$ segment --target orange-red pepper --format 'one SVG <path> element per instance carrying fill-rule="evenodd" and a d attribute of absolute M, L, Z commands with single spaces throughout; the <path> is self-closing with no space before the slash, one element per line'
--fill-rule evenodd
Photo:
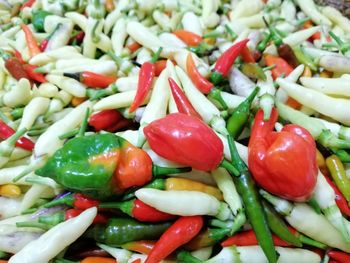
<path fill-rule="evenodd" d="M 196 46 L 203 42 L 203 38 L 200 36 L 192 32 L 182 29 L 178 29 L 173 32 L 175 35 L 189 46 Z"/>
<path fill-rule="evenodd" d="M 345 252 L 334 250 L 332 250 L 327 253 L 329 257 L 335 260 L 340 263 L 349 263 L 350 261 L 350 254 Z"/>
<path fill-rule="evenodd" d="M 275 66 L 272 70 L 272 76 L 274 80 L 282 75 L 288 76 L 293 70 L 293 67 L 288 64 L 285 60 L 279 57 L 268 54 L 264 56 L 265 62 L 267 66 L 271 66 L 275 65 Z"/>
<path fill-rule="evenodd" d="M 42 73 L 35 72 L 35 70 L 37 67 L 38 66 L 27 64 L 26 64 L 23 66 L 29 78 L 30 79 L 40 83 L 46 83 L 47 81 L 45 77 Z"/>
<path fill-rule="evenodd" d="M 149 254 L 149 253 L 155 245 L 156 241 L 152 240 L 141 240 L 139 241 L 134 241 L 123 244 L 121 247 L 128 250 L 144 254 Z"/>
<path fill-rule="evenodd" d="M 122 120 L 124 119 L 122 115 L 116 110 L 103 110 L 90 116 L 88 123 L 89 125 L 93 127 L 95 131 L 107 130 L 117 124 Z"/>
<path fill-rule="evenodd" d="M 30 57 L 32 57 L 41 53 L 41 51 L 35 38 L 32 32 L 28 26 L 24 24 L 21 24 L 21 27 L 25 35 L 26 40 L 28 48 L 29 48 Z"/>
<path fill-rule="evenodd" d="M 202 93 L 207 94 L 211 91 L 214 86 L 211 82 L 202 76 L 197 69 L 191 54 L 189 53 L 187 57 L 186 64 L 186 69 L 189 76 L 191 80 L 194 84 Z"/>
<path fill-rule="evenodd" d="M 64 73 L 64 76 L 72 78 L 77 80 L 90 87 L 91 88 L 105 88 L 116 81 L 117 78 L 112 76 L 107 76 L 88 71 L 83 71 L 85 72 L 69 73 Z"/>
<path fill-rule="evenodd" d="M 82 263 L 117 263 L 117 260 L 113 258 L 101 257 L 88 257 L 84 258 L 81 262 Z"/>

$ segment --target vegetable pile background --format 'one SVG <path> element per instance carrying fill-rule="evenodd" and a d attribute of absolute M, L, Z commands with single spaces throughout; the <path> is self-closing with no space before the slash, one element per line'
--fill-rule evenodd
<path fill-rule="evenodd" d="M 184 262 L 188 263 L 251 262 L 350 263 L 350 87 L 350 21 L 333 7 L 316 5 L 312 0 L 252 0 L 248 1 L 190 0 L 59 0 L 30 0 L 26 1 L 0 0 L 0 263 L 93 263 Z"/>

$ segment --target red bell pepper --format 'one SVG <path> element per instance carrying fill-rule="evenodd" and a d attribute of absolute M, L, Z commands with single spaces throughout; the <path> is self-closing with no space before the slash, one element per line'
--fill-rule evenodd
<path fill-rule="evenodd" d="M 174 34 L 185 43 L 189 46 L 196 46 L 203 42 L 203 38 L 200 36 L 192 32 L 186 30 L 180 29 L 176 30 L 172 33 Z"/>
<path fill-rule="evenodd" d="M 46 83 L 47 81 L 42 73 L 35 72 L 35 70 L 37 67 L 38 66 L 28 64 L 24 64 L 26 65 L 23 65 L 24 69 L 25 70 L 27 74 L 30 79 L 40 83 Z"/>
<path fill-rule="evenodd" d="M 230 237 L 221 243 L 221 246 L 225 247 L 234 245 L 239 246 L 251 246 L 258 245 L 258 241 L 255 234 L 253 230 L 249 230 L 238 233 L 237 232 L 234 236 Z M 293 246 L 292 245 L 276 236 L 277 235 L 272 235 L 273 241 L 275 246 L 289 247 Z"/>
<path fill-rule="evenodd" d="M 334 183 L 326 176 L 325 177 L 325 178 L 330 186 L 332 187 L 335 193 L 335 200 L 337 205 L 341 211 L 341 212 L 347 216 L 350 216 L 350 209 L 346 200 L 342 193 L 340 191 Z"/>
<path fill-rule="evenodd" d="M 332 250 L 327 253 L 329 257 L 335 260 L 340 263 L 349 263 L 350 261 L 350 254 L 348 253 L 346 253 L 341 251 L 333 250 Z"/>
<path fill-rule="evenodd" d="M 21 24 L 21 27 L 25 35 L 26 40 L 30 55 L 30 57 L 32 57 L 41 53 L 41 51 L 35 38 L 32 32 L 28 26 L 24 24 Z"/>
<path fill-rule="evenodd" d="M 123 117 L 118 111 L 114 110 L 104 110 L 99 112 L 92 115 L 89 119 L 89 120 L 88 124 L 93 127 L 96 131 L 106 130 L 119 122 L 124 119 Z"/>
<path fill-rule="evenodd" d="M 191 80 L 194 84 L 202 93 L 207 94 L 211 91 L 214 86 L 213 84 L 201 75 L 197 69 L 191 54 L 189 53 L 187 57 L 186 65 L 186 69 L 189 76 Z"/>
<path fill-rule="evenodd" d="M 77 80 L 91 88 L 105 88 L 116 81 L 117 77 L 107 76 L 88 71 L 83 71 L 85 72 L 71 73 L 64 73 L 63 75 Z"/>
<path fill-rule="evenodd" d="M 274 132 L 273 130 L 278 116 L 277 109 L 273 108 L 270 120 L 264 122 L 263 111 L 259 110 L 256 114 L 248 147 L 248 159 L 249 167 L 255 179 L 263 188 L 272 193 L 287 199 L 297 201 L 305 201 L 309 199 L 313 191 L 316 184 L 317 173 L 318 171 L 316 157 L 316 145 L 310 133 L 303 128 L 297 125 L 286 125 L 281 132 Z"/>
<path fill-rule="evenodd" d="M 4 140 L 15 134 L 15 130 L 14 130 L 5 123 L 4 122 L 0 120 L 0 139 L 3 140 Z M 17 141 L 15 145 L 17 145 L 16 146 L 28 151 L 32 151 L 34 148 L 35 144 L 29 139 L 25 137 L 23 137 L 18 140 Z"/>
<path fill-rule="evenodd" d="M 235 60 L 242 52 L 246 45 L 249 40 L 250 39 L 245 39 L 235 44 L 229 48 L 220 56 L 215 65 L 213 74 L 212 74 L 210 78 L 211 82 L 215 84 L 215 85 L 221 82 L 223 77 L 227 76 Z"/>
<path fill-rule="evenodd" d="M 193 107 L 188 99 L 184 93 L 174 80 L 172 78 L 168 78 L 169 83 L 171 90 L 173 96 L 179 112 L 191 116 L 198 117 L 196 118 L 202 119 L 201 117 Z"/>
<path fill-rule="evenodd" d="M 275 65 L 275 66 L 272 70 L 272 76 L 274 80 L 282 75 L 288 76 L 293 70 L 293 67 L 288 64 L 285 60 L 280 57 L 274 56 L 269 54 L 264 56 L 265 62 L 267 66 L 271 66 Z"/>
<path fill-rule="evenodd" d="M 174 251 L 181 246 L 187 243 L 197 235 L 201 229 L 203 225 L 203 218 L 200 216 L 192 216 L 190 217 L 181 217 L 171 226 L 164 232 L 150 252 L 145 262 L 146 263 L 157 263 L 164 259 Z"/>
<path fill-rule="evenodd" d="M 184 165 L 190 166 L 198 170 L 209 171 L 217 168 L 220 163 L 223 159 L 223 144 L 220 139 L 210 127 L 198 118 L 180 113 L 174 113 L 153 122 L 144 128 L 144 133 L 153 151 L 165 158 Z"/>

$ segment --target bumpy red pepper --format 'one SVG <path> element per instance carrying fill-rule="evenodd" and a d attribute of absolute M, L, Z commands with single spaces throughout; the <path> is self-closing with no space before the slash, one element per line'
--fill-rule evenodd
<path fill-rule="evenodd" d="M 196 46 L 203 42 L 203 38 L 200 36 L 192 32 L 186 30 L 180 29 L 177 30 L 172 33 L 174 34 L 189 46 Z"/>
<path fill-rule="evenodd" d="M 220 163 L 223 159 L 223 143 L 211 128 L 198 118 L 180 113 L 174 113 L 153 122 L 144 128 L 144 133 L 153 151 L 165 158 L 184 165 L 187 165 L 199 170 L 209 171 L 217 168 Z"/>
<path fill-rule="evenodd" d="M 5 123 L 4 122 L 0 120 L 0 139 L 4 140 L 8 138 L 15 133 L 15 130 L 14 130 Z M 34 148 L 34 143 L 29 139 L 25 137 L 23 137 L 18 140 L 17 141 L 15 145 L 17 145 L 16 146 L 28 151 L 32 151 Z"/>
<path fill-rule="evenodd" d="M 271 66 L 275 65 L 275 66 L 272 70 L 272 76 L 274 80 L 282 75 L 288 76 L 293 70 L 293 67 L 288 64 L 283 58 L 274 56 L 269 54 L 264 56 L 265 62 L 267 66 Z"/>
<path fill-rule="evenodd" d="M 71 73 L 64 73 L 64 76 L 68 77 L 73 78 L 90 87 L 91 88 L 105 88 L 116 81 L 116 77 L 108 76 L 103 75 L 88 71 L 83 71 L 85 72 Z"/>
<path fill-rule="evenodd" d="M 340 263 L 349 263 L 350 261 L 350 254 L 348 253 L 346 253 L 341 251 L 333 250 L 332 250 L 327 253 L 329 257 L 335 260 Z"/>
<path fill-rule="evenodd" d="M 335 200 L 337 205 L 341 211 L 341 212 L 347 216 L 350 216 L 350 209 L 346 200 L 342 193 L 339 190 L 335 184 L 326 176 L 325 177 L 325 178 L 329 184 L 333 189 L 335 193 Z"/>
<path fill-rule="evenodd" d="M 158 263 L 169 255 L 178 248 L 188 242 L 192 239 L 198 234 L 201 229 L 203 225 L 203 218 L 200 216 L 192 216 L 190 217 L 182 217 L 177 220 L 174 224 L 167 229 L 156 243 L 150 252 L 145 262 L 146 263 Z"/>
<path fill-rule="evenodd" d="M 249 40 L 250 39 L 245 39 L 235 44 L 228 49 L 220 56 L 215 65 L 213 74 L 211 75 L 210 79 L 215 85 L 221 82 L 222 78 L 227 76 L 231 68 L 234 63 L 235 59 L 239 56 Z"/>
<path fill-rule="evenodd" d="M 201 117 L 193 107 L 188 99 L 184 93 L 174 80 L 172 78 L 168 78 L 169 83 L 171 90 L 173 96 L 179 112 L 182 113 L 199 118 L 200 120 L 201 118 Z"/>
<path fill-rule="evenodd" d="M 213 84 L 201 75 L 197 69 L 191 54 L 189 53 L 187 57 L 186 65 L 186 69 L 188 74 L 190 78 L 194 84 L 202 93 L 206 94 L 210 93 L 210 92 L 214 86 Z"/>
<path fill-rule="evenodd" d="M 248 147 L 249 151 L 248 159 L 249 167 L 255 179 L 263 188 L 272 193 L 287 199 L 297 201 L 305 201 L 309 199 L 314 189 L 318 171 L 316 157 L 316 145 L 310 133 L 302 127 L 295 125 L 286 125 L 281 132 L 275 132 L 273 131 L 278 115 L 277 111 L 274 107 L 269 121 L 264 121 L 263 111 L 259 110 L 256 114 Z"/>

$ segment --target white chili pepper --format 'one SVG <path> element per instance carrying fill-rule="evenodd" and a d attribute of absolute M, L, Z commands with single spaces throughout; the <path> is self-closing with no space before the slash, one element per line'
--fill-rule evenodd
<path fill-rule="evenodd" d="M 201 21 L 203 25 L 209 28 L 213 28 L 217 26 L 218 25 L 220 21 L 220 17 L 217 13 L 217 11 L 219 7 L 219 1 L 213 0 L 203 0 L 201 1 L 202 5 L 202 10 Z"/>
<path fill-rule="evenodd" d="M 290 34 L 284 38 L 283 39 L 283 43 L 291 46 L 295 46 L 301 44 L 313 35 L 320 30 L 320 27 L 318 26 L 314 26 L 316 27 L 312 27 L 305 29 L 297 31 L 294 33 Z"/>
<path fill-rule="evenodd" d="M 255 83 L 253 82 L 238 69 L 236 68 L 235 68 L 230 71 L 229 80 L 231 90 L 236 94 L 240 96 L 245 97 L 249 96 L 255 87 Z"/>
<path fill-rule="evenodd" d="M 326 94 L 335 95 L 339 95 L 343 96 L 350 97 L 350 81 L 343 77 L 337 78 L 333 78 L 311 77 L 301 77 L 300 80 L 303 86 L 313 89 Z"/>
<path fill-rule="evenodd" d="M 177 48 L 185 48 L 187 45 L 180 39 L 175 35 L 171 33 L 165 32 L 164 32 L 159 35 L 159 39 L 167 46 L 169 46 Z"/>
<path fill-rule="evenodd" d="M 0 236 L 0 250 L 7 253 L 13 253 L 13 254 L 17 253 L 22 249 L 29 243 L 39 238 L 41 234 L 40 232 L 20 231 L 16 231 L 18 232 L 5 233 L 1 233 Z"/>
<path fill-rule="evenodd" d="M 348 18 L 346 17 L 340 12 L 335 8 L 331 6 L 326 6 L 322 8 L 322 13 L 329 19 L 343 29 L 343 30 L 348 32 L 349 34 L 350 32 L 350 22 Z"/>
<path fill-rule="evenodd" d="M 109 34 L 110 31 L 113 27 L 116 22 L 122 15 L 121 10 L 122 10 L 128 6 L 130 2 L 129 0 L 121 0 L 113 11 L 107 15 L 104 25 L 104 32 L 105 34 Z"/>
<path fill-rule="evenodd" d="M 19 127 L 18 125 L 18 130 L 25 128 L 29 131 L 37 118 L 39 116 L 45 113 L 47 110 L 49 106 L 50 100 L 46 98 L 40 97 L 36 97 L 29 102 L 24 109 L 22 118 Z"/>
<path fill-rule="evenodd" d="M 282 2 L 281 7 L 280 17 L 284 18 L 286 21 L 293 22 L 295 21 L 296 12 L 296 8 L 292 0 L 287 0 Z"/>
<path fill-rule="evenodd" d="M 74 72 L 90 71 L 101 74 L 106 75 L 110 75 L 114 76 L 116 73 L 117 69 L 116 65 L 113 61 L 109 60 L 100 60 L 84 58 L 80 58 L 82 59 L 61 59 L 57 61 L 55 66 L 60 71 L 58 72 L 76 73 Z"/>
<path fill-rule="evenodd" d="M 175 29 L 171 22 L 171 19 L 164 13 L 158 10 L 155 10 L 152 14 L 152 16 L 155 22 L 159 25 L 162 30 L 167 31 L 171 31 Z"/>
<path fill-rule="evenodd" d="M 214 216 L 221 220 L 226 220 L 232 218 L 231 212 L 226 203 L 218 201 L 216 198 L 208 194 L 196 191 L 164 191 L 156 189 L 146 188 L 142 188 L 135 192 L 136 197 L 145 203 L 157 209 L 157 210 L 171 214 L 184 216 L 203 215 L 209 215 Z"/>
<path fill-rule="evenodd" d="M 91 224 L 93 221 L 97 213 L 97 209 L 93 207 L 86 210 L 76 217 L 68 220 L 57 225 L 45 233 L 38 239 L 31 242 L 27 245 L 20 251 L 16 254 L 10 258 L 9 263 L 29 263 L 48 262 L 68 246 L 80 237 Z"/>
<path fill-rule="evenodd" d="M 15 107 L 23 105 L 26 105 L 30 101 L 32 96 L 31 93 L 31 86 L 29 80 L 24 78 L 21 78 L 18 82 L 16 86 L 12 87 L 12 89 L 4 95 L 2 99 L 4 104 L 10 107 Z"/>
<path fill-rule="evenodd" d="M 50 75 L 46 75 L 46 79 L 50 82 L 56 85 L 61 89 L 71 94 L 76 97 L 85 97 L 86 93 L 86 85 L 85 85 L 78 81 L 72 78 L 57 75 L 49 74 Z"/>
<path fill-rule="evenodd" d="M 20 207 L 22 199 L 23 198 L 8 198 L 0 196 L 0 219 L 4 219 L 19 215 L 20 213 Z"/>
<path fill-rule="evenodd" d="M 35 184 L 24 194 L 20 207 L 20 211 L 22 212 L 28 209 L 34 205 L 38 200 L 44 191 L 48 188 L 47 186 Z"/>
<path fill-rule="evenodd" d="M 56 49 L 64 46 L 67 45 L 70 40 L 73 29 L 73 25 L 74 26 L 72 22 L 68 22 L 70 23 L 64 23 L 59 25 L 57 29 L 50 38 L 47 45 L 45 49 L 45 51 L 55 50 Z"/>
<path fill-rule="evenodd" d="M 129 90 L 131 91 L 126 91 L 121 93 L 117 93 L 104 98 L 97 102 L 93 107 L 94 111 L 96 111 L 108 109 L 116 109 L 120 108 L 129 107 L 132 103 L 136 94 L 136 90 Z M 148 99 L 146 99 L 143 104 L 146 104 L 148 101 Z"/>
<path fill-rule="evenodd" d="M 191 32 L 196 34 L 200 36 L 202 36 L 203 32 L 201 24 L 198 16 L 197 16 L 192 12 L 186 12 L 183 16 L 181 21 L 184 29 Z"/>
<path fill-rule="evenodd" d="M 127 23 L 127 22 L 126 18 L 122 17 L 118 19 L 113 28 L 111 39 L 112 43 L 113 50 L 115 55 L 120 56 L 123 50 L 125 39 L 126 41 L 127 35 L 126 29 Z"/>
<path fill-rule="evenodd" d="M 247 27 L 251 28 L 255 28 L 259 29 L 260 28 L 264 28 L 265 26 L 265 24 L 262 17 L 262 13 L 259 13 L 254 15 L 246 17 L 242 17 L 235 20 L 235 22 L 239 23 Z M 244 38 L 240 38 L 241 41 Z"/>
<path fill-rule="evenodd" d="M 115 85 L 117 87 L 117 91 L 119 92 L 123 92 L 128 91 L 135 90 L 137 89 L 138 81 L 138 76 L 130 76 L 126 77 L 123 77 L 119 78 L 116 80 Z"/>
<path fill-rule="evenodd" d="M 43 52 L 33 57 L 29 60 L 29 63 L 34 65 L 41 66 L 46 64 L 50 62 L 53 62 L 59 59 L 71 59 L 84 58 L 75 47 L 69 46 L 65 46 L 60 48 L 46 52 Z"/>
<path fill-rule="evenodd" d="M 253 0 L 252 2 L 251 0 L 247 6 L 247 2 L 243 1 L 239 1 L 237 5 L 233 8 L 231 13 L 230 14 L 230 20 L 233 21 L 237 19 L 238 18 L 251 16 L 255 14 L 256 14 L 262 10 L 264 6 L 264 2 L 260 0 Z"/>
<path fill-rule="evenodd" d="M 97 244 L 97 245 L 111 255 L 116 259 L 118 263 L 127 263 L 130 258 L 132 254 L 133 253 L 125 249 L 111 247 L 103 244 Z"/>
<path fill-rule="evenodd" d="M 330 55 L 325 55 L 320 57 L 319 61 L 319 65 L 327 70 L 334 72 L 341 73 L 350 73 L 350 58 L 348 57 L 343 56 L 334 54 Z"/>
<path fill-rule="evenodd" d="M 87 20 L 88 20 L 86 16 L 77 12 L 67 12 L 66 14 L 65 12 L 65 17 L 69 18 L 69 19 L 85 32 L 86 30 Z"/>
<path fill-rule="evenodd" d="M 350 101 L 345 99 L 339 98 L 334 98 L 321 93 L 314 90 L 308 89 L 300 85 L 278 78 L 277 82 L 288 94 L 290 96 L 295 99 L 302 104 L 307 106 L 321 113 L 345 124 L 350 126 L 350 115 L 348 111 L 350 108 Z M 326 107 L 323 105 L 334 105 L 331 107 Z"/>
<path fill-rule="evenodd" d="M 174 64 L 170 61 L 168 59 L 167 63 L 167 67 L 166 67 L 168 71 L 169 77 L 173 79 L 178 85 L 180 88 L 181 86 L 180 82 L 177 76 Z M 173 92 L 170 92 L 168 109 L 169 113 L 174 113 L 178 112 L 177 106 L 173 96 L 172 93 Z"/>
<path fill-rule="evenodd" d="M 202 261 L 209 259 L 213 251 L 213 247 L 211 246 L 207 247 L 206 247 L 195 250 L 191 252 L 191 255 L 197 258 Z"/>
<path fill-rule="evenodd" d="M 321 13 L 318 10 L 313 0 L 296 0 L 296 2 L 300 8 L 306 15 L 312 19 L 312 21 L 316 23 L 317 24 L 324 24 L 328 26 L 332 26 L 332 22 L 326 17 Z"/>

